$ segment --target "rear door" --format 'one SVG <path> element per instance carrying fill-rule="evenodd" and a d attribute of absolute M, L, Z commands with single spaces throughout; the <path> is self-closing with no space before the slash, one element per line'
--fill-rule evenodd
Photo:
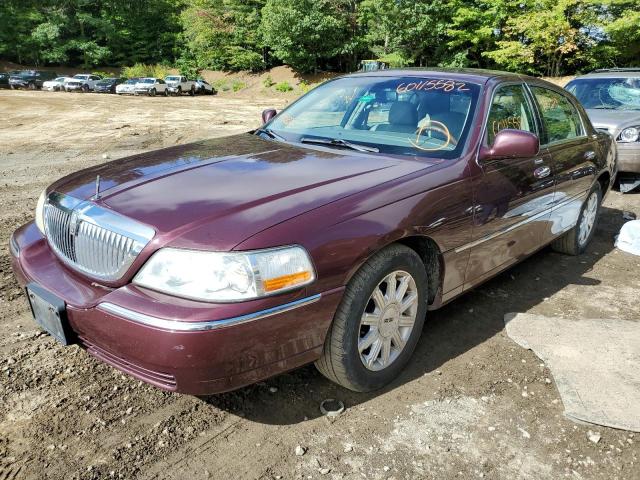
<path fill-rule="evenodd" d="M 550 155 L 543 149 L 536 156 L 529 158 L 492 160 L 479 163 L 482 173 L 474 178 L 474 217 L 473 240 L 465 284 L 469 287 L 540 248 L 553 199 L 554 186 Z M 491 146 L 497 133 L 504 129 L 515 129 L 528 131 L 539 135 L 540 127 L 531 98 L 522 83 L 504 83 L 497 87 L 493 95 L 489 112 L 485 125 L 484 146 Z"/>
<path fill-rule="evenodd" d="M 546 233 L 545 240 L 549 240 L 574 226 L 577 221 L 581 205 L 593 183 L 598 170 L 596 166 L 598 151 L 596 140 L 588 137 L 582 117 L 571 99 L 563 93 L 537 84 L 530 84 L 529 87 L 534 98 L 543 126 L 541 142 L 551 155 L 554 173 L 555 191 L 550 227 Z"/>

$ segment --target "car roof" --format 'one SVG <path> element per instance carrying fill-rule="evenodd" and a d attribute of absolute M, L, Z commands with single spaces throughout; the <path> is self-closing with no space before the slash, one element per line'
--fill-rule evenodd
<path fill-rule="evenodd" d="M 584 75 L 576 76 L 574 80 L 576 79 L 591 78 L 640 78 L 640 68 L 614 68 L 610 69 L 601 69 L 595 70 Z"/>
<path fill-rule="evenodd" d="M 533 80 L 533 77 L 514 73 L 485 69 L 461 68 L 440 68 L 425 67 L 421 68 L 411 68 L 383 69 L 364 72 L 358 72 L 344 76 L 349 77 L 364 77 L 368 76 L 375 77 L 396 77 L 400 76 L 409 77 L 422 77 L 440 74 L 444 74 L 453 79 L 460 80 L 464 79 L 471 82 L 484 83 L 491 78 L 499 77 L 504 78 L 512 78 L 515 80 L 524 80 L 526 79 Z"/>

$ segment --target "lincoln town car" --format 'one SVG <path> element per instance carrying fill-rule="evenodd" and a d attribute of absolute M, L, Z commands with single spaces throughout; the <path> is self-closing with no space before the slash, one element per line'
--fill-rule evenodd
<path fill-rule="evenodd" d="M 10 240 L 13 269 L 25 292 L 35 321 L 63 345 L 76 344 L 113 367 L 162 389 L 199 395 L 229 391 L 312 362 L 330 380 L 356 392 L 379 389 L 399 376 L 415 349 L 427 314 L 548 245 L 571 256 L 583 253 L 593 237 L 601 203 L 615 176 L 616 144 L 609 134 L 594 129 L 583 108 L 569 92 L 541 80 L 507 73 L 478 70 L 382 70 L 341 76 L 315 88 L 282 111 L 265 110 L 258 130 L 224 138 L 215 138 L 123 158 L 71 174 L 47 187 L 37 202 L 35 220 L 17 229 Z"/>

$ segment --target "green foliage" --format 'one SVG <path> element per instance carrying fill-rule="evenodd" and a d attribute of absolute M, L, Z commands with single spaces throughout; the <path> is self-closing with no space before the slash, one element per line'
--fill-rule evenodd
<path fill-rule="evenodd" d="M 232 88 L 233 92 L 237 92 L 247 87 L 246 83 L 243 82 L 239 80 L 233 80 L 231 84 L 231 90 Z"/>
<path fill-rule="evenodd" d="M 101 77 L 102 78 L 110 78 L 114 77 L 114 75 L 110 73 L 103 71 L 96 70 L 91 72 L 93 75 L 97 75 Z"/>
<path fill-rule="evenodd" d="M 558 75 L 610 66 L 637 66 L 640 55 L 640 10 L 638 0 L 137 0 L 1 0 L 0 5 L 0 57 L 4 60 L 30 65 L 67 65 L 89 69 L 99 66 L 130 66 L 132 73 L 159 76 L 166 74 L 167 65 L 175 65 L 183 75 L 194 78 L 201 68 L 257 72 L 285 62 L 301 72 L 324 70 L 348 71 L 355 69 L 362 58 L 380 59 L 394 67 L 427 66 L 496 68 L 540 75 Z"/>
<path fill-rule="evenodd" d="M 288 82 L 284 81 L 285 82 L 281 82 L 274 86 L 277 91 L 285 93 L 293 90 L 293 88 Z"/>
<path fill-rule="evenodd" d="M 335 6 L 338 2 L 333 2 L 326 0 L 268 0 L 262 11 L 262 20 L 260 26 L 260 32 L 266 44 L 270 46 L 273 55 L 280 60 L 298 70 L 305 72 L 314 71 L 333 57 L 341 54 L 345 44 L 349 41 L 347 19 L 343 12 Z"/>
<path fill-rule="evenodd" d="M 225 92 L 231 90 L 231 86 L 229 82 L 224 79 L 220 79 L 213 82 L 212 81 L 212 85 L 216 90 Z"/>
<path fill-rule="evenodd" d="M 176 67 L 179 71 L 181 75 L 185 76 L 190 79 L 194 79 L 197 78 L 199 72 L 196 61 L 192 58 L 182 57 L 176 62 Z"/>
<path fill-rule="evenodd" d="M 262 82 L 264 87 L 267 88 L 271 88 L 275 83 L 269 74 L 263 80 Z"/>
<path fill-rule="evenodd" d="M 124 67 L 122 70 L 122 76 L 127 78 L 138 77 L 152 77 L 163 78 L 170 74 L 171 74 L 171 68 L 165 65 L 151 65 L 139 63 L 129 67 Z"/>

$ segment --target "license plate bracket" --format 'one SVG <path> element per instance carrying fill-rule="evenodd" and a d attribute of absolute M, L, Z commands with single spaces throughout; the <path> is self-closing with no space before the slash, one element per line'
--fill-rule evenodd
<path fill-rule="evenodd" d="M 34 283 L 29 283 L 26 288 L 26 292 L 34 319 L 39 326 L 63 345 L 67 345 L 71 344 L 71 332 L 68 322 L 65 302 L 39 285 Z"/>

